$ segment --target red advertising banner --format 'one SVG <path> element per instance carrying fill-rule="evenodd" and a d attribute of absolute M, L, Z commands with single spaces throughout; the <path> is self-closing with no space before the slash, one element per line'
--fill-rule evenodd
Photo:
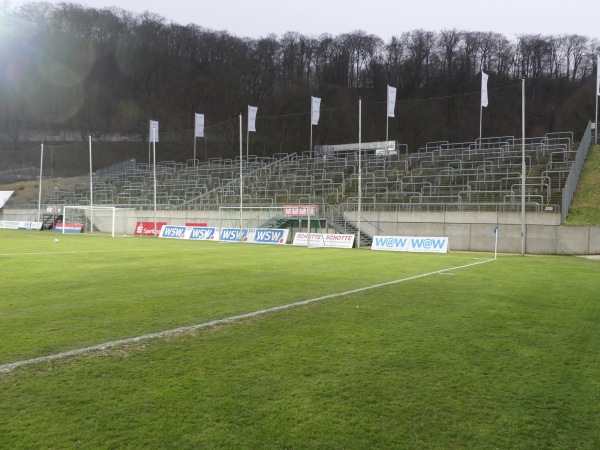
<path fill-rule="evenodd" d="M 134 235 L 142 235 L 144 236 L 149 235 L 154 236 L 158 236 L 163 226 L 167 225 L 167 222 L 156 222 L 157 230 L 154 230 L 154 222 L 137 222 L 135 230 Z"/>
<path fill-rule="evenodd" d="M 286 205 L 283 209 L 283 213 L 284 217 L 306 217 L 310 215 L 312 217 L 316 217 L 317 209 L 316 205 Z"/>

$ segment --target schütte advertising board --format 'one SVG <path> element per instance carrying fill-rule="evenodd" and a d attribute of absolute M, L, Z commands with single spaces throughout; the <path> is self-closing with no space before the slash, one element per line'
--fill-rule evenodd
<path fill-rule="evenodd" d="M 353 248 L 354 246 L 355 235 L 349 234 L 318 233 L 310 233 L 310 245 L 309 242 L 309 235 L 305 232 L 296 232 L 294 238 L 293 245 L 300 246 L 305 246 L 329 248 Z"/>

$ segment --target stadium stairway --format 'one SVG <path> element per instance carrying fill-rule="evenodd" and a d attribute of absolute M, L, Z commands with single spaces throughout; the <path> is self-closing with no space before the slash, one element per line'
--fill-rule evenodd
<path fill-rule="evenodd" d="M 359 230 L 355 225 L 347 220 L 341 212 L 334 208 L 329 208 L 329 213 L 327 219 L 327 224 L 332 227 L 337 231 L 342 234 L 348 234 L 357 235 Z M 360 242 L 360 246 L 371 246 L 372 242 L 372 236 L 366 233 L 361 229 L 359 238 Z"/>

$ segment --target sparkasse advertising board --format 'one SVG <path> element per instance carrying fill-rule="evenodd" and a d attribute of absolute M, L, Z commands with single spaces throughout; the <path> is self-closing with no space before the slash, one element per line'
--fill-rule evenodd
<path fill-rule="evenodd" d="M 419 237 L 397 236 L 375 236 L 373 239 L 371 249 L 374 250 L 395 251 L 406 252 L 423 252 L 446 253 L 448 252 L 448 237 Z"/>

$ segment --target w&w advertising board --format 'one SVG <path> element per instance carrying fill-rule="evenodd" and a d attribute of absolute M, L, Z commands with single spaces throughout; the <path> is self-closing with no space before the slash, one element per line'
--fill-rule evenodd
<path fill-rule="evenodd" d="M 396 236 L 375 236 L 373 239 L 371 249 L 374 250 L 395 251 L 406 252 L 423 252 L 446 253 L 448 252 L 448 237 L 418 237 Z"/>

